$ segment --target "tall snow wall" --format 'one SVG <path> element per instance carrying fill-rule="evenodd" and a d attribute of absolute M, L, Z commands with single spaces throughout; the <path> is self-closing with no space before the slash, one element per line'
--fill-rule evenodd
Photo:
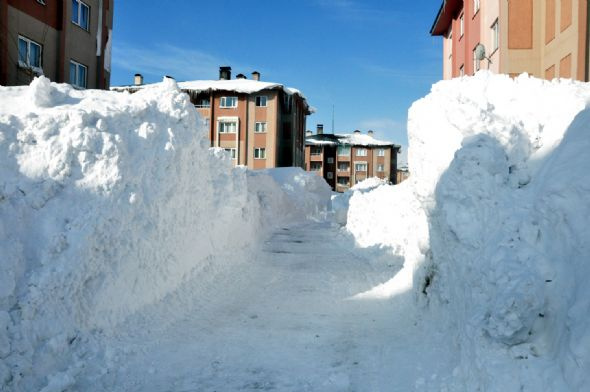
<path fill-rule="evenodd" d="M 191 276 L 231 268 L 232 263 L 243 262 L 244 250 L 260 241 L 268 230 L 287 221 L 325 212 L 329 204 L 330 190 L 321 178 L 307 174 L 299 169 L 286 169 L 278 173 L 251 173 L 243 169 L 232 170 L 229 158 L 222 150 L 211 150 L 205 129 L 188 97 L 169 78 L 156 87 L 131 94 L 91 90 L 81 91 L 53 83 L 42 77 L 25 87 L 0 87 L 0 389 L 58 391 L 74 385 L 77 374 L 94 362 L 102 362 L 100 336 L 116 333 L 118 324 L 147 306 L 163 299 Z M 314 202 L 301 203 L 307 192 L 313 192 Z"/>
<path fill-rule="evenodd" d="M 362 246 L 378 245 L 391 247 L 395 253 L 405 257 L 404 269 L 390 281 L 362 295 L 392 297 L 409 290 L 438 317 L 441 327 L 451 331 L 459 349 L 455 371 L 435 388 L 462 391 L 577 391 L 590 390 L 590 285 L 586 282 L 590 269 L 590 153 L 590 88 L 587 84 L 565 80 L 543 81 L 523 75 L 515 79 L 482 71 L 478 75 L 436 83 L 428 96 L 414 103 L 410 109 L 408 122 L 410 179 L 398 186 L 381 186 L 369 192 L 355 192 L 350 197 L 347 228 Z"/>

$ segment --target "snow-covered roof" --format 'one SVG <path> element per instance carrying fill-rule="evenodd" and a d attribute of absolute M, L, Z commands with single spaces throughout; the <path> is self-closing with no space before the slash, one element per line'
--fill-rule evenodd
<path fill-rule="evenodd" d="M 230 91 L 249 94 L 259 92 L 264 90 L 283 89 L 287 94 L 298 95 L 304 99 L 307 99 L 300 90 L 282 85 L 284 84 L 272 82 L 266 82 L 247 79 L 234 79 L 232 80 L 198 80 L 177 82 L 178 87 L 182 90 L 201 91 Z M 156 82 L 151 84 L 116 86 L 111 87 L 111 90 L 118 91 L 132 89 L 142 89 L 157 84 Z"/>
<path fill-rule="evenodd" d="M 335 135 L 340 138 L 340 142 L 344 144 L 358 145 L 365 146 L 396 146 L 396 144 L 388 141 L 384 141 L 376 139 L 374 137 L 367 134 L 357 133 L 350 134 L 341 134 Z"/>
<path fill-rule="evenodd" d="M 336 145 L 340 144 L 362 146 L 387 146 L 400 147 L 400 146 L 388 141 L 384 141 L 376 139 L 372 135 L 357 133 L 350 134 L 316 134 L 307 136 L 305 141 L 307 145 Z"/>

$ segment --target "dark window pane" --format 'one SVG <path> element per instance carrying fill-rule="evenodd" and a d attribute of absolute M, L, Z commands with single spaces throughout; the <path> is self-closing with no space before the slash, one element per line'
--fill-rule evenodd
<path fill-rule="evenodd" d="M 80 24 L 84 29 L 88 30 L 89 26 L 88 24 L 89 18 L 89 8 L 86 6 L 82 4 L 80 4 L 81 9 Z"/>
<path fill-rule="evenodd" d="M 79 23 L 79 5 L 78 0 L 72 0 L 72 18 L 71 20 L 75 23 Z"/>
<path fill-rule="evenodd" d="M 41 65 L 40 59 L 41 55 L 41 48 L 38 44 L 31 43 L 30 46 L 30 50 L 29 57 L 30 65 L 36 67 L 40 67 Z"/>
<path fill-rule="evenodd" d="M 24 63 L 26 64 L 28 63 L 27 58 L 27 42 L 24 40 L 19 38 L 19 61 Z"/>
<path fill-rule="evenodd" d="M 75 64 L 70 62 L 70 84 L 76 85 L 76 66 Z"/>

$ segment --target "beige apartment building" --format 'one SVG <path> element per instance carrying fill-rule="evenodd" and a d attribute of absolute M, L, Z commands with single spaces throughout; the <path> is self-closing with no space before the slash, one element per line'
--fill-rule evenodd
<path fill-rule="evenodd" d="M 108 89 L 110 81 L 111 40 L 113 21 L 114 0 L 0 0 L 0 86 L 29 84 L 37 75 L 44 75 L 55 82 L 71 84 L 79 88 L 93 88 Z"/>
<path fill-rule="evenodd" d="M 245 75 L 239 73 L 235 79 L 231 79 L 231 67 L 220 67 L 219 80 L 201 80 L 178 82 L 179 88 L 188 94 L 192 102 L 204 120 L 209 132 L 211 146 L 225 149 L 230 155 L 235 165 L 241 165 L 253 169 L 296 166 L 304 168 L 304 150 L 306 119 L 312 112 L 305 98 L 301 92 L 278 83 L 262 82 L 260 72 L 252 72 L 252 79 L 247 79 Z M 134 92 L 149 85 L 143 84 L 143 77 L 139 74 L 135 74 L 135 85 L 113 87 L 112 90 Z"/>
<path fill-rule="evenodd" d="M 494 72 L 503 73 L 515 76 L 525 72 L 540 78 L 551 79 L 556 77 L 569 78 L 584 81 L 589 81 L 589 37 L 588 2 L 580 0 L 547 0 L 543 1 L 529 0 L 447 0 L 442 3 L 430 32 L 433 36 L 443 36 L 443 78 L 448 79 L 463 75 L 471 75 L 480 69 L 489 69 Z M 476 46 L 481 43 L 485 48 L 487 59 L 479 61 L 476 57 Z"/>
<path fill-rule="evenodd" d="M 323 177 L 334 191 L 343 192 L 359 182 L 371 177 L 377 177 L 395 184 L 397 180 L 397 156 L 400 150 L 400 146 L 390 142 L 376 139 L 372 130 L 363 135 L 358 129 L 351 134 L 323 134 L 323 124 L 318 124 L 315 136 L 311 131 L 306 132 L 305 161 L 305 167 L 307 171 L 314 172 Z"/>

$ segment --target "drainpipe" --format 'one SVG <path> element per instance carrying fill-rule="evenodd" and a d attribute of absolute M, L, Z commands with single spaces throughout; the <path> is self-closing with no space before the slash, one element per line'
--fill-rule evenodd
<path fill-rule="evenodd" d="M 65 69 L 66 65 L 65 56 L 67 30 L 69 26 L 68 23 L 68 14 L 67 10 L 68 8 L 66 0 L 62 0 L 61 3 L 61 25 L 60 44 L 58 60 L 58 64 L 57 83 L 66 83 L 66 71 Z M 69 83 L 69 77 L 67 81 Z"/>

